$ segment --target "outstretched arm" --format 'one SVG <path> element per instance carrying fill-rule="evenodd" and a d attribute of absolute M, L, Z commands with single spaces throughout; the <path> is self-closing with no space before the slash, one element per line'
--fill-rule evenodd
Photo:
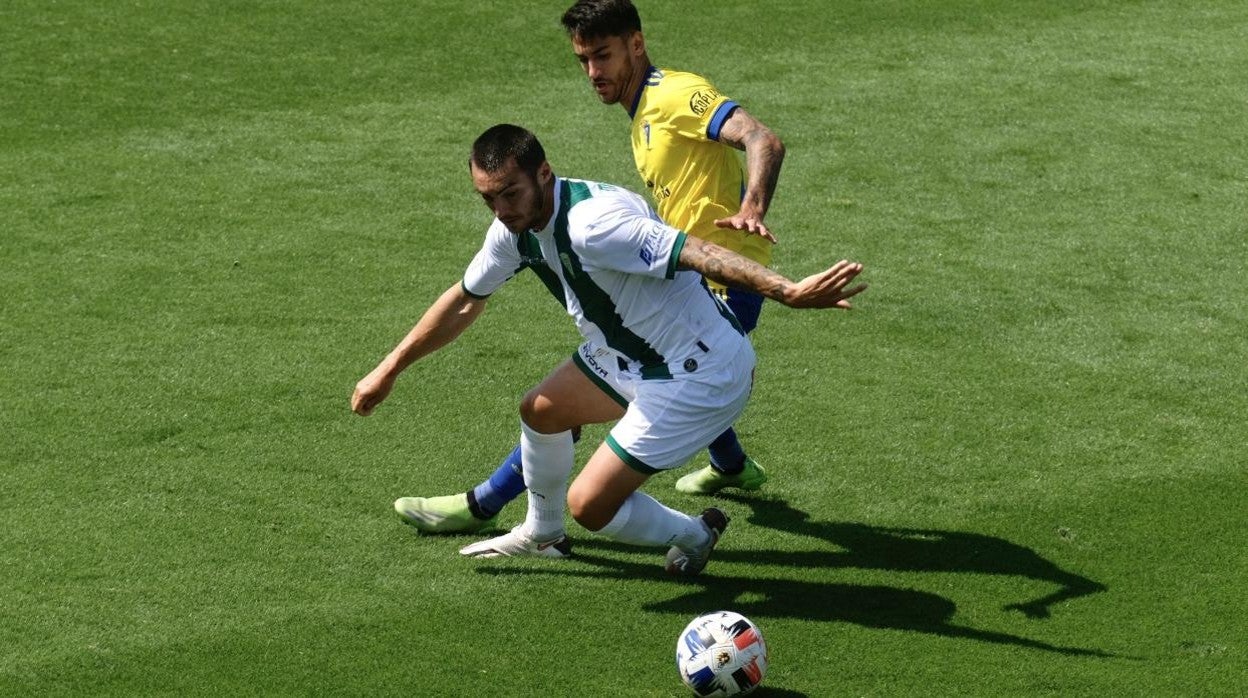
<path fill-rule="evenodd" d="M 413 363 L 451 342 L 473 323 L 485 308 L 486 299 L 469 296 L 457 282 L 439 297 L 402 341 L 366 376 L 358 382 L 351 400 L 352 411 L 366 417 L 388 396 L 399 374 Z"/>
<path fill-rule="evenodd" d="M 861 264 L 841 260 L 828 269 L 795 282 L 752 260 L 712 243 L 688 236 L 678 258 L 678 268 L 697 271 L 707 278 L 729 286 L 755 292 L 794 308 L 851 308 L 848 299 L 867 289 L 867 284 L 859 284 L 851 288 L 846 287 L 864 268 Z"/>
<path fill-rule="evenodd" d="M 760 235 L 774 243 L 776 239 L 763 221 L 768 210 L 777 185 L 781 167 L 785 154 L 785 148 L 781 140 L 765 125 L 746 112 L 744 108 L 738 106 L 723 124 L 719 136 L 720 141 L 746 152 L 747 182 L 740 209 L 734 216 L 716 220 L 715 224 L 722 228 L 738 229 Z"/>

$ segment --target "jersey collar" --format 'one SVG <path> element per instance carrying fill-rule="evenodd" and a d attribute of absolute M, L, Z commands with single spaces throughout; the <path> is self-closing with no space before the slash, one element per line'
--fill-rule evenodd
<path fill-rule="evenodd" d="M 651 65 L 648 69 L 635 94 L 629 112 L 630 118 L 634 118 L 643 92 L 645 88 L 650 81 L 651 77 L 659 71 L 655 66 Z"/>
<path fill-rule="evenodd" d="M 563 184 L 564 180 L 556 175 L 552 180 L 553 194 L 553 200 L 552 213 L 550 218 L 546 225 L 540 230 L 534 229 L 528 231 L 536 235 L 545 235 L 553 230 L 563 204 L 562 199 Z"/>

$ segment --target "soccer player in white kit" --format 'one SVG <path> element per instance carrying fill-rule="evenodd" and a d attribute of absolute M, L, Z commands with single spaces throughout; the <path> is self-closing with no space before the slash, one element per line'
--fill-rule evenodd
<path fill-rule="evenodd" d="M 729 520 L 720 509 L 708 508 L 697 518 L 666 507 L 638 489 L 654 473 L 681 466 L 736 420 L 749 398 L 755 353 L 731 314 L 703 283 L 702 277 L 763 294 L 792 307 L 850 308 L 848 300 L 867 286 L 848 286 L 863 266 L 845 261 L 796 283 L 755 262 L 664 224 L 639 195 L 607 184 L 555 177 L 537 138 L 523 128 L 503 124 L 485 131 L 474 144 L 469 164 L 474 186 L 496 217 L 462 280 L 448 289 L 386 358 L 355 387 L 352 410 L 366 416 L 388 395 L 398 375 L 417 360 L 455 339 L 484 310 L 488 297 L 523 268 L 533 269 L 574 319 L 586 342 L 522 399 L 521 440 L 528 497 L 526 520 L 507 534 L 465 547 L 466 556 L 531 555 L 561 557 L 571 553 L 562 522 L 565 501 L 577 523 L 608 538 L 639 545 L 670 546 L 666 567 L 673 575 L 700 573 Z M 619 420 L 570 486 L 566 484 L 574 466 L 572 428 Z"/>

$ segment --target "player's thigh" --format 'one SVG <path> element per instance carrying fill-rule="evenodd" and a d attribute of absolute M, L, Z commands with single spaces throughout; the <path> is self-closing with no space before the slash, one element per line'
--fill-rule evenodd
<path fill-rule="evenodd" d="M 592 381 L 572 360 L 566 360 L 553 370 L 536 386 L 525 395 L 521 404 L 521 417 L 530 428 L 542 433 L 556 433 L 584 425 L 616 420 L 624 414 L 625 409 L 618 396 L 609 394 Z"/>
<path fill-rule="evenodd" d="M 612 428 L 607 437 L 608 443 L 629 467 L 645 475 L 680 467 L 736 421 L 748 402 L 754 358 L 752 348 L 744 341 L 735 352 L 698 367 L 697 372 L 667 380 L 641 381 L 625 415 Z"/>
<path fill-rule="evenodd" d="M 570 486 L 568 493 L 569 510 L 578 523 L 590 530 L 597 531 L 607 525 L 630 495 L 646 482 L 649 476 L 634 469 L 626 464 L 605 441 L 598 449 Z"/>

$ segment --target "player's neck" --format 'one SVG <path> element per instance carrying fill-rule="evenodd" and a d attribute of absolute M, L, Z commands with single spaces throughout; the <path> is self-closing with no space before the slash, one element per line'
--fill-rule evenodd
<path fill-rule="evenodd" d="M 639 101 L 641 92 L 653 66 L 647 53 L 642 53 L 634 64 L 634 71 L 629 83 L 625 89 L 619 103 L 630 116 L 632 116 Z"/>
<path fill-rule="evenodd" d="M 542 206 L 539 218 L 540 220 L 540 225 L 536 226 L 535 230 L 540 231 L 546 229 L 554 215 L 555 203 L 555 193 L 558 186 L 558 178 L 552 171 L 548 185 L 543 193 Z"/>

